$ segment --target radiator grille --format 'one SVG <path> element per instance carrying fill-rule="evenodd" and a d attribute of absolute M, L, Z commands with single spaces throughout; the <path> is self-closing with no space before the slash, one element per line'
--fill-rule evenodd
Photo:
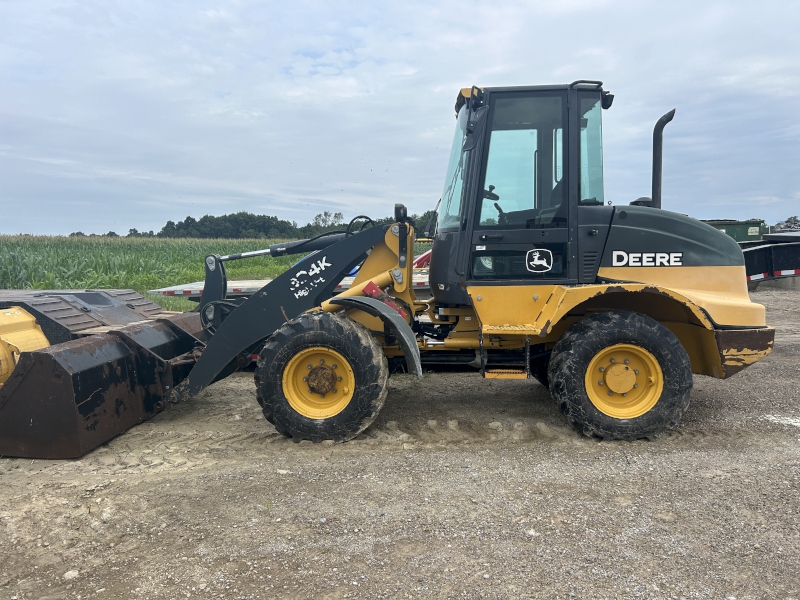
<path fill-rule="evenodd" d="M 586 251 L 582 253 L 581 268 L 581 280 L 584 282 L 593 282 L 595 278 L 597 269 L 598 255 L 598 251 Z"/>

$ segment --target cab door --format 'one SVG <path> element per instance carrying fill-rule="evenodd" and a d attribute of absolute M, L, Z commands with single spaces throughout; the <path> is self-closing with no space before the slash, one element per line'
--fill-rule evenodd
<path fill-rule="evenodd" d="M 540 282 L 577 282 L 577 272 L 572 250 L 577 213 L 569 201 L 568 126 L 567 89 L 555 90 L 494 92 L 489 99 L 490 110 L 486 142 L 471 237 L 469 280 L 483 284 L 504 284 Z"/>

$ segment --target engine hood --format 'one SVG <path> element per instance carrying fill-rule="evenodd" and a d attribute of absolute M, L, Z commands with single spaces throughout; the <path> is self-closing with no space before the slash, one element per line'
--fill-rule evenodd
<path fill-rule="evenodd" d="M 615 209 L 601 262 L 600 267 L 618 267 L 731 266 L 744 266 L 744 258 L 738 243 L 726 234 L 702 222 L 682 214 L 649 207 L 631 206 Z"/>

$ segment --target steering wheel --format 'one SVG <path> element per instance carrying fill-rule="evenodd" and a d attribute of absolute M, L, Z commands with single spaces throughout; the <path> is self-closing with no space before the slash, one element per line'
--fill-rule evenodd
<path fill-rule="evenodd" d="M 489 184 L 489 189 L 483 191 L 483 198 L 495 201 L 497 201 L 500 199 L 499 195 L 494 193 L 495 186 Z M 505 213 L 501 207 L 498 202 L 494 202 L 494 206 L 498 212 L 498 224 L 506 224 L 506 218 Z"/>

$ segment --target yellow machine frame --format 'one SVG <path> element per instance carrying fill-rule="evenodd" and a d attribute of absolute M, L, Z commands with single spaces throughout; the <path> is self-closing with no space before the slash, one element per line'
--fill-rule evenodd
<path fill-rule="evenodd" d="M 434 307 L 433 302 L 418 302 L 410 283 L 413 273 L 412 260 L 400 267 L 398 235 L 390 229 L 382 243 L 374 247 L 353 283 L 341 296 L 363 295 L 365 287 L 373 283 L 406 306 L 415 314 L 425 313 L 433 324 L 456 324 L 442 344 L 431 345 L 425 340 L 419 342 L 420 351 L 471 349 L 514 349 L 524 347 L 526 342 L 553 347 L 569 326 L 590 313 L 618 309 L 634 311 L 651 317 L 661 323 L 676 335 L 690 357 L 693 372 L 718 378 L 725 378 L 768 355 L 772 349 L 772 330 L 766 327 L 764 306 L 750 302 L 747 291 L 744 267 L 601 268 L 598 277 L 614 283 L 570 286 L 554 285 L 480 285 L 466 287 L 474 306 Z M 736 331 L 742 332 L 742 327 L 759 328 L 769 340 L 761 347 L 749 348 L 737 343 Z M 353 308 L 347 314 L 380 336 L 383 326 L 379 319 Z M 392 345 L 384 347 L 387 356 L 401 356 L 399 347 Z M 332 312 L 341 308 L 325 301 L 321 309 Z M 409 227 L 407 245 L 413 248 L 414 228 Z M 520 376 L 510 372 L 498 376 L 512 378 Z"/>

